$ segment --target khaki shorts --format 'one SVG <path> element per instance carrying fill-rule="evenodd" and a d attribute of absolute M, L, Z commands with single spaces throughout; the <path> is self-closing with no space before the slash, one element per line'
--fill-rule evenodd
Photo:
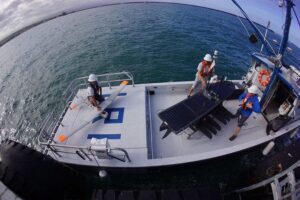
<path fill-rule="evenodd" d="M 192 86 L 192 88 L 195 92 L 196 91 L 202 92 L 205 88 L 203 88 L 202 81 L 199 80 L 197 76 L 196 76 Z"/>

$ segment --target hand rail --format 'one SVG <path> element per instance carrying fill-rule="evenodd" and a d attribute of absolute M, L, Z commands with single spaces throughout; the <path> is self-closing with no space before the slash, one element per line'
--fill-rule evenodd
<path fill-rule="evenodd" d="M 58 119 L 56 120 L 54 117 L 54 111 L 47 115 L 45 119 L 42 123 L 39 129 L 38 143 L 42 145 L 43 144 L 42 137 L 46 135 L 44 134 L 48 134 L 47 137 L 47 143 L 50 144 L 53 140 L 56 130 L 60 124 L 66 111 L 68 110 L 70 102 L 72 101 L 76 94 L 78 90 L 84 86 L 87 87 L 87 81 L 85 81 L 89 78 L 86 76 L 80 77 L 75 79 L 68 85 L 66 89 L 63 93 L 63 96 L 67 102 L 62 113 Z M 135 84 L 133 75 L 130 72 L 124 71 L 123 72 L 109 73 L 98 75 L 95 76 L 100 79 L 100 81 L 99 79 L 100 84 L 107 84 L 108 88 L 109 86 L 110 88 L 112 83 L 118 83 L 125 80 L 130 81 L 132 82 L 132 86 L 136 85 Z M 126 78 L 120 79 L 123 78 L 119 76 L 123 76 Z M 53 125 L 54 124 L 53 128 L 49 125 Z M 106 80 L 101 80 L 104 79 Z"/>
<path fill-rule="evenodd" d="M 47 149 L 53 151 L 57 154 L 60 152 L 72 154 L 72 152 L 66 152 L 60 151 L 56 149 L 55 148 L 53 149 L 53 147 L 63 148 L 67 149 L 71 149 L 74 150 L 73 154 L 75 154 L 77 150 L 86 150 L 89 152 L 93 151 L 97 152 L 98 151 L 92 150 L 90 146 L 89 147 L 81 146 L 70 145 L 60 144 L 51 144 L 43 142 L 41 142 L 40 145 L 46 146 Z M 115 158 L 124 162 L 126 162 L 126 160 L 122 160 L 118 158 L 114 155 L 109 153 L 110 150 L 116 151 L 120 151 L 124 153 L 124 155 L 128 162 L 131 162 L 131 160 L 127 151 L 125 150 L 127 149 L 116 147 L 109 147 L 108 149 L 107 147 L 106 154 L 109 156 Z M 91 152 L 90 154 L 86 154 L 94 156 L 93 155 Z M 60 157 L 62 156 L 61 154 Z M 54 150 L 55 149 L 55 152 Z"/>
<path fill-rule="evenodd" d="M 135 84 L 133 75 L 129 72 L 125 71 L 121 72 L 113 73 L 109 73 L 98 75 L 96 75 L 100 84 L 107 84 L 108 87 L 111 88 L 111 83 L 114 83 L 119 82 L 124 80 L 131 81 L 133 87 Z M 88 87 L 87 86 L 87 82 L 88 76 L 83 76 L 85 77 L 80 77 L 75 79 L 71 82 L 63 93 L 63 97 L 68 101 L 70 101 L 71 98 L 75 96 L 75 91 L 76 91 L 82 86 Z M 120 79 L 121 78 L 113 79 L 113 77 L 117 77 L 120 76 L 126 76 L 124 77 L 126 78 Z M 78 82 L 81 82 L 81 84 L 78 84 Z"/>
<path fill-rule="evenodd" d="M 130 163 L 131 161 L 131 160 L 128 153 L 125 149 L 121 148 L 113 147 L 108 148 L 111 150 L 113 150 L 120 151 L 124 153 L 125 155 L 125 156 Z"/>
<path fill-rule="evenodd" d="M 49 132 L 44 129 L 49 128 L 50 124 L 48 124 L 52 122 L 50 122 L 52 115 L 53 117 L 53 112 L 52 112 L 48 114 L 45 119 L 42 123 L 40 127 L 38 132 L 39 132 L 38 138 L 38 142 L 39 144 L 42 143 L 41 137 L 46 136 L 43 134 L 47 133 L 46 134 Z M 50 135 L 47 135 L 47 137 L 50 137 Z"/>
<path fill-rule="evenodd" d="M 42 123 L 40 128 L 39 131 L 38 141 L 39 145 L 41 145 L 45 142 L 42 142 L 41 137 L 45 136 L 47 137 L 46 140 L 47 140 L 46 144 L 50 144 L 53 142 L 53 138 L 59 125 L 62 125 L 61 122 L 63 118 L 63 117 L 67 111 L 70 103 L 69 102 L 57 120 L 54 116 L 54 111 L 48 114 L 45 119 Z M 52 125 L 53 127 L 50 126 Z"/>
<path fill-rule="evenodd" d="M 291 166 L 287 169 L 274 176 L 270 178 L 253 185 L 240 189 L 233 191 L 236 193 L 240 193 L 248 191 L 253 190 L 266 185 L 271 183 L 272 182 L 276 179 L 280 178 L 285 175 L 289 172 L 299 167 L 300 167 L 300 161 L 297 161 L 296 163 Z"/>

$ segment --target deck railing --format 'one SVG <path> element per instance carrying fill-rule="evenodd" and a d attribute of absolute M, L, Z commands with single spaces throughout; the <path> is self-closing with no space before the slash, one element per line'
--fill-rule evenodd
<path fill-rule="evenodd" d="M 288 199 L 295 200 L 300 198 L 300 180 L 296 180 L 294 173 L 294 171 L 298 168 L 300 168 L 300 160 L 299 160 L 287 169 L 270 178 L 256 184 L 240 189 L 233 191 L 238 194 L 239 194 L 240 199 L 242 199 L 241 194 L 244 192 L 246 192 L 254 190 L 258 188 L 266 186 L 270 184 L 271 186 L 272 191 L 274 200 L 279 200 Z"/>
<path fill-rule="evenodd" d="M 117 85 L 122 81 L 126 80 L 130 82 L 131 82 L 132 86 L 134 86 L 135 85 L 133 75 L 129 72 L 124 71 L 124 72 L 113 73 L 109 73 L 98 75 L 96 75 L 97 78 L 100 85 L 102 86 L 106 86 L 110 88 Z M 69 85 L 65 91 L 64 90 L 63 96 L 67 102 L 71 101 L 75 96 L 78 90 L 82 88 L 87 88 L 88 84 L 87 79 L 88 81 L 88 77 L 86 76 L 84 77 L 82 77 L 74 79 Z"/>
<path fill-rule="evenodd" d="M 52 152 L 54 157 L 58 160 L 63 157 L 63 154 L 71 155 L 70 154 L 76 155 L 83 160 L 94 161 L 99 167 L 99 159 L 96 157 L 100 154 L 105 157 L 109 158 L 113 158 L 123 162 L 127 162 L 125 161 L 131 162 L 131 160 L 128 153 L 125 149 L 116 147 L 109 147 L 101 151 L 94 150 L 92 146 L 77 146 L 61 144 L 53 143 L 51 144 L 41 144 L 46 146 L 48 148 L 46 148 L 44 153 L 48 153 L 50 151 Z"/>
<path fill-rule="evenodd" d="M 63 153 L 72 154 L 76 154 L 83 159 L 83 158 L 90 160 L 90 156 L 92 156 L 98 164 L 96 157 L 94 156 L 97 152 L 92 150 L 91 147 L 75 146 L 68 145 L 64 144 L 58 144 L 54 139 L 57 129 L 61 126 L 65 126 L 62 123 L 63 118 L 67 111 L 70 105 L 78 90 L 82 88 L 87 88 L 88 84 L 87 79 L 89 77 L 81 77 L 75 79 L 68 85 L 67 89 L 63 92 L 63 97 L 65 100 L 65 106 L 60 114 L 54 111 L 48 114 L 43 121 L 39 129 L 38 143 L 42 148 L 42 152 L 46 154 L 50 151 L 56 156 L 61 157 Z M 110 88 L 117 85 L 122 81 L 126 80 L 130 82 L 134 87 L 134 79 L 132 74 L 128 72 L 120 72 L 116 73 L 109 73 L 105 74 L 97 75 L 97 79 L 101 86 L 106 86 Z M 130 163 L 130 158 L 126 150 L 121 148 L 115 147 L 114 148 L 110 147 L 105 152 L 108 157 L 114 158 L 124 162 L 129 161 Z M 112 152 L 116 152 L 117 151 L 123 153 L 123 158 L 114 155 Z M 59 115 L 59 118 L 55 117 Z"/>

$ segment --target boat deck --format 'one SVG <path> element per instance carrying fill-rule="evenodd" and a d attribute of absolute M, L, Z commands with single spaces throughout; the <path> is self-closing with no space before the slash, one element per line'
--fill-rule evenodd
<path fill-rule="evenodd" d="M 68 108 L 62 122 L 63 126 L 59 126 L 54 140 L 59 142 L 58 137 L 62 134 L 66 135 L 68 138 L 63 144 L 71 146 L 90 146 L 91 139 L 95 138 L 99 139 L 108 138 L 110 146 L 126 149 L 131 156 L 139 160 L 142 159 L 147 159 L 146 123 L 145 96 L 145 86 L 128 86 L 122 91 L 111 105 L 106 110 L 109 116 L 105 119 L 99 117 L 93 120 L 94 121 L 80 130 L 76 131 L 82 124 L 86 123 L 97 114 L 96 109 L 87 103 L 87 90 L 83 89 L 79 90 L 72 104 L 79 105 L 74 109 Z M 106 98 L 115 91 L 117 87 L 113 87 L 112 89 L 107 88 L 103 88 L 103 94 Z M 74 155 L 65 155 L 64 157 L 72 157 Z"/>
<path fill-rule="evenodd" d="M 237 124 L 237 118 L 231 120 L 225 125 L 212 116 L 212 117 L 221 127 L 220 131 L 210 139 L 201 132 L 199 131 L 195 133 L 188 139 L 188 134 L 193 132 L 193 130 L 189 128 L 180 134 L 179 135 L 171 134 L 164 139 L 161 139 L 165 131 L 159 131 L 159 127 L 161 123 L 157 113 L 166 108 L 171 106 L 185 98 L 187 93 L 187 88 L 179 88 L 171 90 L 168 88 L 155 88 L 155 95 L 151 95 L 151 108 L 153 139 L 153 158 L 161 158 L 181 156 L 196 154 L 202 154 L 206 157 L 209 153 L 212 156 L 216 155 L 216 152 L 221 151 L 226 152 L 226 149 L 230 150 L 235 146 L 239 146 L 259 138 L 266 136 L 264 131 L 267 124 L 262 115 L 258 115 L 256 119 L 254 119 L 253 115 L 248 119 L 246 124 L 242 128 L 240 134 L 236 140 L 232 141 L 228 139 L 232 134 Z M 236 113 L 239 103 L 237 100 L 231 100 L 229 101 L 224 101 L 223 106 L 233 114 Z"/>
<path fill-rule="evenodd" d="M 187 92 L 192 82 L 178 82 L 173 83 L 142 84 L 133 86 L 127 86 L 107 109 L 109 115 L 107 119 L 99 117 L 89 124 L 75 133 L 73 132 L 97 113 L 96 109 L 86 103 L 86 89 L 79 90 L 72 104 L 79 105 L 73 109 L 68 109 L 55 135 L 53 144 L 69 146 L 90 147 L 91 138 L 107 138 L 111 148 L 122 148 L 128 152 L 131 162 L 122 162 L 116 159 L 99 158 L 97 162 L 92 159 L 84 159 L 72 150 L 67 148 L 56 147 L 60 152 L 60 156 L 55 155 L 52 151 L 48 151 L 50 155 L 60 161 L 73 164 L 97 166 L 100 162 L 102 167 L 151 167 L 169 165 L 173 165 L 204 160 L 229 154 L 261 144 L 273 139 L 285 133 L 295 127 L 293 124 L 283 130 L 278 131 L 275 135 L 266 135 L 266 127 L 267 123 L 261 114 L 255 118 L 251 116 L 243 127 L 238 137 L 233 142 L 228 139 L 232 134 L 237 124 L 237 119 L 231 119 L 226 125 L 214 118 L 213 118 L 221 127 L 220 131 L 210 139 L 201 132 L 197 131 L 189 137 L 193 130 L 189 128 L 177 135 L 172 133 L 163 140 L 162 137 L 166 131 L 160 131 L 159 128 L 162 122 L 158 115 L 159 112 L 181 101 L 187 97 Z M 238 100 L 229 100 L 223 102 L 223 106 L 231 113 L 235 113 L 238 107 Z M 117 89 L 117 87 L 103 88 L 103 94 L 107 96 Z M 66 135 L 68 139 L 63 143 L 60 143 L 58 139 L 61 134 Z M 123 152 L 115 152 L 117 156 L 121 156 Z"/>

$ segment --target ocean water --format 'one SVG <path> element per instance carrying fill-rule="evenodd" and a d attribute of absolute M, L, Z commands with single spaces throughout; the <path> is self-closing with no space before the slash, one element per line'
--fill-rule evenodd
<path fill-rule="evenodd" d="M 225 13 L 198 7 L 182 5 L 155 3 L 135 4 L 118 5 L 96 8 L 75 13 L 55 19 L 35 27 L 15 38 L 0 48 L 0 131 L 2 139 L 9 137 L 14 138 L 30 146 L 36 146 L 37 128 L 46 114 L 60 106 L 63 92 L 67 86 L 74 78 L 88 75 L 92 73 L 98 74 L 110 72 L 129 71 L 134 75 L 136 83 L 179 81 L 193 80 L 197 65 L 206 53 L 212 53 L 215 49 L 219 51 L 219 57 L 217 62 L 216 73 L 221 76 L 226 76 L 231 79 L 239 79 L 246 72 L 251 60 L 251 53 L 260 49 L 260 45 L 249 43 L 246 32 L 236 17 Z M 288 62 L 299 65 L 300 50 L 292 44 L 293 52 L 287 55 Z M 280 39 L 270 32 L 270 38 Z"/>

